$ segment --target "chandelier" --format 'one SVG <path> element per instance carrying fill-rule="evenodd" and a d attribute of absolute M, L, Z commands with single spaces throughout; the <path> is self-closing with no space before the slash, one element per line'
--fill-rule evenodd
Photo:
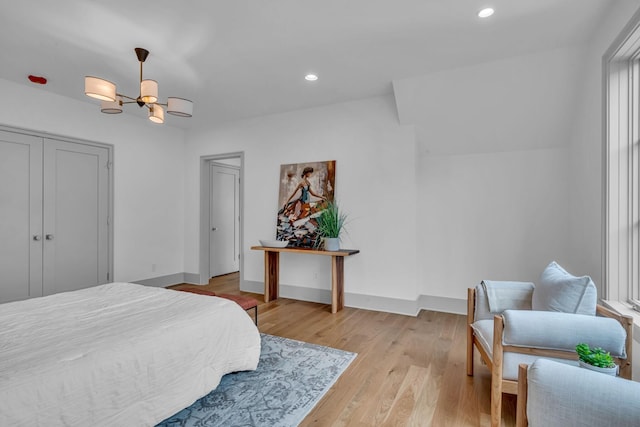
<path fill-rule="evenodd" d="M 85 76 L 85 94 L 90 97 L 101 100 L 101 112 L 108 114 L 118 114 L 122 112 L 123 105 L 128 104 L 137 104 L 140 108 L 145 107 L 148 109 L 148 116 L 151 121 L 155 123 L 164 123 L 164 107 L 167 113 L 182 117 L 192 117 L 193 105 L 192 101 L 186 99 L 174 97 L 169 97 L 166 104 L 158 102 L 158 84 L 155 80 L 143 79 L 143 65 L 150 52 L 142 48 L 135 48 L 136 55 L 140 64 L 140 78 L 139 95 L 134 98 L 116 92 L 116 85 L 109 81 L 99 78 L 91 76 Z"/>

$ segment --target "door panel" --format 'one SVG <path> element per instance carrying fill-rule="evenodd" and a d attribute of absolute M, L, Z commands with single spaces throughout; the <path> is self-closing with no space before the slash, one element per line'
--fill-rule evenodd
<path fill-rule="evenodd" d="M 108 260 L 108 226 L 107 222 L 108 202 L 108 152 L 107 148 L 65 142 L 51 139 L 44 139 L 44 247 L 43 256 L 44 270 L 43 287 L 45 295 L 89 287 L 107 282 Z"/>
<path fill-rule="evenodd" d="M 9 132 L 0 131 L 0 303 L 29 298 L 42 295 L 42 240 L 33 240 L 35 236 L 41 239 L 42 215 L 42 139 L 36 137 Z"/>
<path fill-rule="evenodd" d="M 239 172 L 237 168 L 219 165 L 211 163 L 210 171 L 211 187 L 210 210 L 210 276 L 213 277 L 239 271 Z"/>

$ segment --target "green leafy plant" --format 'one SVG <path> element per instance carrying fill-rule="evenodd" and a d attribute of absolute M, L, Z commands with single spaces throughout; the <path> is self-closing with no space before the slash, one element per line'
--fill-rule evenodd
<path fill-rule="evenodd" d="M 318 226 L 317 231 L 318 237 L 339 238 L 341 232 L 344 228 L 347 219 L 347 215 L 341 212 L 337 203 L 333 201 L 326 202 L 324 207 L 321 211 L 319 216 L 316 219 Z"/>
<path fill-rule="evenodd" d="M 578 355 L 579 359 L 585 363 L 598 367 L 605 368 L 612 368 L 616 366 L 612 357 L 609 352 L 607 352 L 600 347 L 590 348 L 588 344 L 584 343 L 581 343 L 576 346 L 576 351 Z"/>

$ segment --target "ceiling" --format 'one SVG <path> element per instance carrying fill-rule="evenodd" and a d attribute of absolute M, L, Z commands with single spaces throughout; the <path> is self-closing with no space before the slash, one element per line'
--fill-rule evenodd
<path fill-rule="evenodd" d="M 45 76 L 49 82 L 43 89 L 84 101 L 100 115 L 97 103 L 83 95 L 84 75 L 101 77 L 116 83 L 120 93 L 137 96 L 138 62 L 132 49 L 142 46 L 151 52 L 144 66 L 144 77 L 159 81 L 161 100 L 171 95 L 194 100 L 194 117 L 189 119 L 168 117 L 166 123 L 181 127 L 220 122 L 323 105 L 391 93 L 393 80 L 486 61 L 583 42 L 588 39 L 615 0 L 244 0 L 158 0 L 151 2 L 127 0 L 94 1 L 80 0 L 21 0 L 3 3 L 0 15 L 0 78 L 29 85 L 28 74 Z M 495 15 L 483 21 L 476 13 L 487 4 L 497 9 Z M 318 73 L 319 80 L 310 84 L 302 78 L 309 72 Z"/>

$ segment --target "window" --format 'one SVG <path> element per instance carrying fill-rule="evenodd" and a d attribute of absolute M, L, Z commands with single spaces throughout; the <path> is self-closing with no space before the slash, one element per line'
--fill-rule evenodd
<path fill-rule="evenodd" d="M 605 138 L 604 227 L 604 266 L 605 299 L 634 305 L 640 310 L 640 151 L 639 147 L 640 133 L 640 14 L 636 14 L 604 56 L 604 89 L 605 115 L 604 134 Z"/>

